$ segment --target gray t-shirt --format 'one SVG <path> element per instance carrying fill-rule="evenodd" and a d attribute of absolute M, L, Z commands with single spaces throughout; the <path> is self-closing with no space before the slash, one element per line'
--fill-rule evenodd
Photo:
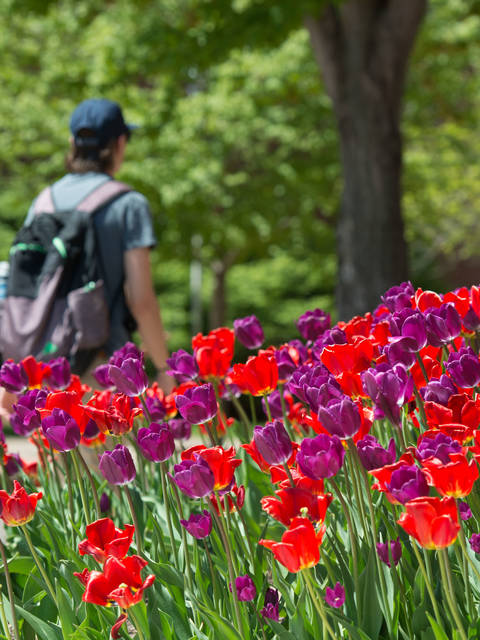
<path fill-rule="evenodd" d="M 111 331 L 109 340 L 105 348 L 108 354 L 121 347 L 130 338 L 125 322 L 127 311 L 123 289 L 125 279 L 123 253 L 134 248 L 154 247 L 156 243 L 148 201 L 138 192 L 132 191 L 121 195 L 111 202 L 94 213 L 94 223 L 99 254 L 99 265 L 105 284 L 107 300 L 111 316 Z M 85 174 L 68 174 L 52 185 L 51 189 L 54 205 L 57 210 L 74 209 L 87 195 L 104 182 L 113 179 L 106 174 L 90 172 Z M 34 214 L 34 201 L 29 210 L 25 223 L 29 224 Z"/>

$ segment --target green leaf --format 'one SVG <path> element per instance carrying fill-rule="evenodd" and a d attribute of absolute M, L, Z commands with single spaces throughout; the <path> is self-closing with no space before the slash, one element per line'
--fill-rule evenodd
<path fill-rule="evenodd" d="M 185 587 L 183 575 L 175 569 L 172 565 L 164 563 L 158 563 L 150 562 L 149 565 L 155 574 L 157 578 L 166 583 L 177 587 L 183 591 Z"/>
<path fill-rule="evenodd" d="M 296 636 L 292 633 L 284 628 L 281 624 L 276 621 L 270 619 L 266 619 L 266 622 L 275 633 L 276 637 L 277 637 L 281 640 L 298 640 L 298 636 Z"/>
<path fill-rule="evenodd" d="M 372 640 L 377 640 L 383 621 L 383 615 L 379 603 L 377 592 L 377 584 L 376 561 L 372 550 L 370 550 L 367 564 L 359 579 L 359 587 L 362 599 L 362 605 L 364 624 L 364 630 Z"/>
<path fill-rule="evenodd" d="M 443 629 L 431 615 L 427 612 L 427 616 L 430 623 L 435 636 L 435 640 L 450 640 L 450 639 L 447 635 Z"/>
<path fill-rule="evenodd" d="M 25 619 L 32 627 L 35 631 L 38 637 L 44 640 L 62 640 L 62 633 L 60 628 L 52 623 L 44 621 L 18 605 L 15 605 L 18 617 Z"/>
<path fill-rule="evenodd" d="M 28 575 L 32 572 L 32 568 L 36 565 L 31 557 L 20 556 L 16 556 L 8 562 L 8 567 L 11 574 L 15 573 L 19 574 Z"/>
<path fill-rule="evenodd" d="M 215 637 L 222 638 L 222 640 L 242 640 L 242 637 L 229 621 L 214 611 L 211 610 L 198 603 L 199 608 L 203 611 L 207 618 L 207 622 L 215 635 Z"/>
<path fill-rule="evenodd" d="M 58 613 L 61 625 L 62 632 L 64 640 L 69 640 L 71 634 L 73 633 L 74 629 L 72 622 L 76 621 L 76 617 L 73 608 L 72 610 L 71 600 L 66 598 L 65 592 L 56 580 L 56 595 L 58 606 Z"/>

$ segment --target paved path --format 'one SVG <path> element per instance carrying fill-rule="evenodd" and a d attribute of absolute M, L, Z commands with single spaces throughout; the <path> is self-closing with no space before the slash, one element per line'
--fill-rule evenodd
<path fill-rule="evenodd" d="M 25 438 L 13 436 L 7 436 L 6 441 L 8 449 L 8 453 L 18 453 L 25 462 L 33 462 L 38 460 L 37 453 L 37 448 L 31 443 L 30 443 L 28 438 Z"/>

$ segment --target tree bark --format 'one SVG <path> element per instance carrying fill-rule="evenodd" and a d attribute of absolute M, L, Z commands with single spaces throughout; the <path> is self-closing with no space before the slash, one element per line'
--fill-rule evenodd
<path fill-rule="evenodd" d="M 373 309 L 379 304 L 381 296 L 388 288 L 407 279 L 407 256 L 401 204 L 402 182 L 402 138 L 400 125 L 402 101 L 408 58 L 427 6 L 427 0 L 350 0 L 338 6 L 327 4 L 319 16 L 306 16 L 305 25 L 309 32 L 314 54 L 321 70 L 327 91 L 331 97 L 339 128 L 341 157 L 343 169 L 344 185 L 337 230 L 338 277 L 337 284 L 337 306 L 340 319 L 346 319 Z"/>

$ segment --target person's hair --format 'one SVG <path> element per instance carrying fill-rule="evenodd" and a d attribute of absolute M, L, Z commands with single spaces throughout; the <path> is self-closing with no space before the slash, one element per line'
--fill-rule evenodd
<path fill-rule="evenodd" d="M 89 172 L 94 172 L 107 173 L 113 168 L 114 162 L 114 156 L 117 143 L 117 139 L 113 137 L 106 145 L 101 148 L 96 145 L 93 146 L 88 144 L 82 145 L 78 145 L 73 141 L 69 152 L 66 157 L 65 162 L 67 171 L 81 174 Z M 89 129 L 81 129 L 75 138 L 86 139 L 95 137 L 95 132 Z"/>

